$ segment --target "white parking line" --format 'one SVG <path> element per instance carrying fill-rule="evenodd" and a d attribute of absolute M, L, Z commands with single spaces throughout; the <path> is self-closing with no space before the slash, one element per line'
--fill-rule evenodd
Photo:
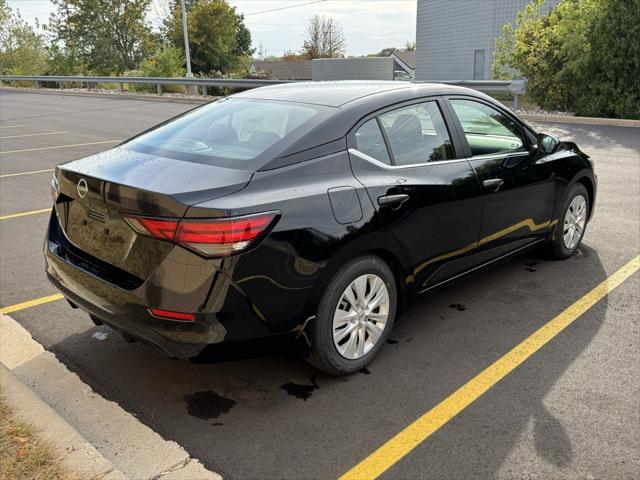
<path fill-rule="evenodd" d="M 5 126 L 0 126 L 0 129 L 5 128 L 15 128 L 26 127 L 26 125 L 3 125 Z"/>
<path fill-rule="evenodd" d="M 73 147 L 94 145 L 123 142 L 123 139 L 116 139 L 118 140 L 113 140 L 93 142 L 76 144 L 61 145 L 59 146 L 43 147 L 28 149 L 15 150 L 5 151 L 0 151 L 0 154 L 4 154 L 25 152 L 38 151 L 54 149 L 72 148 Z"/>
<path fill-rule="evenodd" d="M 15 135 L 9 136 L 4 136 L 0 137 L 0 139 L 23 138 L 22 137 L 42 136 L 46 135 L 63 134 L 68 133 L 68 131 L 57 131 L 55 132 L 38 133 L 32 134 Z"/>
<path fill-rule="evenodd" d="M 45 169 L 41 170 L 31 171 L 25 172 L 6 174 L 0 174 L 0 178 L 12 177 L 17 176 L 27 175 L 40 173 L 51 172 L 54 170 L 52 169 Z"/>

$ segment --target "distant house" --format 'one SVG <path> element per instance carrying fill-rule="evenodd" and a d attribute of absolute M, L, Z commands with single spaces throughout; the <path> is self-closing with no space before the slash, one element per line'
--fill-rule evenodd
<path fill-rule="evenodd" d="M 295 60 L 289 61 L 277 60 L 269 61 L 271 60 L 259 61 L 255 60 L 251 65 L 250 70 L 251 75 L 266 75 L 269 79 L 280 80 L 312 80 L 312 62 L 309 60 Z"/>
<path fill-rule="evenodd" d="M 416 51 L 396 51 L 390 55 L 394 60 L 396 64 L 396 68 L 394 69 L 396 72 L 400 72 L 405 71 L 412 79 L 415 75 L 416 55 Z"/>
<path fill-rule="evenodd" d="M 385 57 L 373 57 L 325 58 L 312 60 L 312 80 L 317 81 L 340 80 L 410 80 L 414 78 L 415 68 L 415 52 L 397 52 Z"/>
<path fill-rule="evenodd" d="M 375 57 L 341 58 L 305 60 L 293 60 L 289 61 L 277 60 L 253 61 L 250 68 L 250 73 L 255 76 L 264 76 L 269 79 L 280 80 L 348 80 L 352 79 L 363 80 L 411 80 L 415 74 L 415 52 L 397 52 L 387 57 Z"/>

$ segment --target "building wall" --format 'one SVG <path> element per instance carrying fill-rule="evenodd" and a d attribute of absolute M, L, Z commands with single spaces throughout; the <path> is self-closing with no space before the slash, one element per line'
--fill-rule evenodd
<path fill-rule="evenodd" d="M 316 59 L 312 60 L 312 79 L 315 81 L 340 80 L 393 80 L 394 70 L 394 60 L 390 57 L 375 57 L 371 58 L 348 58 L 326 59 Z"/>
<path fill-rule="evenodd" d="M 476 79 L 492 79 L 493 52 L 495 47 L 495 38 L 501 36 L 504 23 L 515 21 L 516 13 L 528 4 L 531 0 L 418 0 L 417 7 L 416 53 L 416 80 L 461 80 L 474 79 L 474 58 L 477 51 L 484 51 L 484 60 L 476 72 Z M 544 9 L 556 5 L 560 0 L 546 0 Z M 483 53 L 478 53 L 479 59 Z"/>

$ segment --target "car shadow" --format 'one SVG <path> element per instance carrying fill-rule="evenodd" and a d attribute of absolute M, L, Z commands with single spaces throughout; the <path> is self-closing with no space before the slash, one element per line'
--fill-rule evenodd
<path fill-rule="evenodd" d="M 198 363 L 167 359 L 154 349 L 138 343 L 127 344 L 107 327 L 96 327 L 66 338 L 49 348 L 73 371 L 102 396 L 117 403 L 167 439 L 181 444 L 191 455 L 226 478 L 337 478 L 423 413 L 430 409 L 607 277 L 596 250 L 584 245 L 579 254 L 564 262 L 552 261 L 543 253 L 517 257 L 432 293 L 406 311 L 379 357 L 365 370 L 349 377 L 335 378 L 321 374 L 305 363 L 268 346 L 257 356 L 249 351 L 233 352 Z M 604 299 L 385 474 L 387 478 L 494 478 L 526 429 L 533 428 L 535 454 L 547 463 L 560 467 L 570 464 L 576 444 L 545 403 L 545 397 L 599 331 L 608 306 Z"/>
<path fill-rule="evenodd" d="M 383 478 L 474 478 L 519 477 L 537 467 L 528 464 L 530 457 L 519 458 L 516 464 L 521 470 L 504 472 L 500 470 L 516 446 L 535 450 L 528 455 L 551 468 L 563 469 L 572 462 L 577 443 L 585 439 L 571 438 L 561 420 L 551 412 L 559 410 L 545 404 L 545 399 L 560 379 L 597 334 L 605 318 L 608 302 L 606 297 L 501 381 L 413 452 L 408 460 L 404 460 L 389 470 Z M 532 277 L 543 274 L 550 268 L 556 273 L 545 279 L 546 286 L 520 280 L 520 290 L 540 295 L 539 302 L 526 302 L 526 293 L 513 297 L 503 289 L 499 295 L 508 297 L 502 300 L 515 319 L 520 330 L 520 340 L 515 342 L 508 328 L 491 332 L 512 339 L 511 348 L 517 344 L 605 279 L 606 275 L 596 251 L 584 245 L 576 256 L 564 262 L 554 261 L 542 251 L 493 268 L 467 280 L 462 288 L 471 289 L 484 285 L 484 289 L 495 287 L 504 282 L 494 283 L 493 274 L 503 274 L 519 265 Z M 428 459 L 428 472 L 411 463 L 415 458 Z M 430 298 L 415 308 L 428 308 L 433 304 Z M 478 299 L 487 301 L 487 292 L 476 295 Z M 579 394 L 589 396 L 588 383 L 584 383 L 585 391 Z M 442 294 L 461 287 L 450 285 Z M 496 359 L 509 348 L 495 351 Z M 532 437 L 531 445 L 522 439 Z M 478 365 L 478 372 L 488 364 Z"/>

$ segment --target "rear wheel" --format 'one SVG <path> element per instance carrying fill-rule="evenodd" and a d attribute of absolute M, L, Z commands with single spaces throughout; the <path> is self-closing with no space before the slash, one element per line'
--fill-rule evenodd
<path fill-rule="evenodd" d="M 584 235 L 589 215 L 589 195 L 583 184 L 575 184 L 569 191 L 565 197 L 562 207 L 562 217 L 560 217 L 550 246 L 554 256 L 560 259 L 566 259 L 573 255 L 580 245 Z"/>
<path fill-rule="evenodd" d="M 389 266 L 380 258 L 372 255 L 367 255 L 353 260 L 339 270 L 327 287 L 322 297 L 312 329 L 311 352 L 309 360 L 316 368 L 333 375 L 342 375 L 355 372 L 370 364 L 384 344 L 392 328 L 397 306 L 397 297 L 395 279 Z"/>

